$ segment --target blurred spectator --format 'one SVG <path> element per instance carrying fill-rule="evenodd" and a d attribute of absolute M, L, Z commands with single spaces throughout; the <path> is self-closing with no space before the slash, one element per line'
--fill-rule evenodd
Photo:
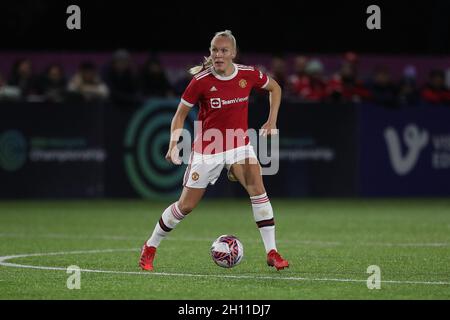
<path fill-rule="evenodd" d="M 16 100 L 20 99 L 21 93 L 20 94 L 20 89 L 17 87 L 9 86 L 4 79 L 1 73 L 0 75 L 0 101 L 4 101 L 8 100 L 8 101 L 12 100 Z"/>
<path fill-rule="evenodd" d="M 190 66 L 180 69 L 171 69 L 166 73 L 156 55 L 151 54 L 137 73 L 129 52 L 125 50 L 119 50 L 113 53 L 111 60 L 103 70 L 101 79 L 94 64 L 89 62 L 81 64 L 78 71 L 67 83 L 63 66 L 54 64 L 50 65 L 40 77 L 35 76 L 31 59 L 21 59 L 16 61 L 11 68 L 11 74 L 7 82 L 0 74 L 0 100 L 13 100 L 62 102 L 72 99 L 92 101 L 109 99 L 113 102 L 122 105 L 133 105 L 140 102 L 142 98 L 180 96 L 193 77 L 187 72 Z M 450 104 L 450 68 L 446 70 L 431 70 L 426 84 L 420 83 L 413 65 L 406 66 L 397 84 L 392 79 L 392 75 L 386 67 L 377 66 L 368 82 L 362 82 L 358 75 L 360 59 L 355 52 L 346 52 L 342 57 L 340 69 L 328 81 L 325 76 L 324 67 L 320 60 L 309 58 L 303 55 L 294 56 L 293 74 L 288 77 L 286 63 L 281 55 L 273 55 L 269 65 L 260 65 L 256 67 L 276 80 L 282 88 L 285 96 L 298 97 L 300 101 L 315 102 L 322 101 L 344 103 L 371 100 L 377 104 L 389 107 L 416 106 L 423 104 Z M 252 93 L 252 99 L 266 99 L 268 94 L 267 90 L 255 89 Z M 244 63 L 239 55 L 234 61 Z M 402 62 L 393 62 L 395 66 Z M 428 61 L 423 61 L 429 63 L 436 60 Z"/>
<path fill-rule="evenodd" d="M 22 98 L 25 99 L 29 96 L 37 94 L 37 83 L 35 75 L 33 74 L 32 65 L 31 61 L 27 59 L 20 59 L 14 64 L 9 82 L 10 86 L 18 87 L 20 90 Z"/>
<path fill-rule="evenodd" d="M 307 78 L 306 71 L 305 71 L 308 58 L 304 56 L 299 55 L 301 56 L 296 56 L 294 60 L 294 74 L 292 74 L 289 78 L 289 94 L 295 95 L 299 95 L 298 94 L 296 87 L 305 80 L 303 78 Z"/>
<path fill-rule="evenodd" d="M 422 97 L 424 100 L 426 102 L 434 104 L 446 104 L 450 103 L 450 92 L 445 85 L 445 75 L 444 71 L 438 69 L 430 71 L 428 83 L 424 87 L 421 92 Z"/>
<path fill-rule="evenodd" d="M 282 89 L 286 88 L 288 84 L 288 81 L 286 69 L 286 65 L 284 59 L 281 57 L 277 56 L 272 58 L 271 64 L 271 68 L 269 72 L 269 75 L 275 80 L 276 80 Z"/>
<path fill-rule="evenodd" d="M 294 68 L 295 76 L 301 78 L 302 76 L 306 76 L 306 68 L 308 60 L 309 59 L 305 56 L 300 56 L 302 55 L 298 56 L 297 56 L 294 61 Z"/>
<path fill-rule="evenodd" d="M 195 66 L 195 65 L 196 64 L 192 63 L 188 65 L 182 70 L 182 72 L 178 78 L 175 82 L 173 87 L 175 95 L 180 96 L 181 96 L 189 84 L 193 76 L 189 73 L 189 69 Z"/>
<path fill-rule="evenodd" d="M 104 74 L 104 78 L 110 90 L 110 99 L 117 104 L 121 105 L 136 104 L 139 100 L 138 84 L 137 77 L 132 68 L 132 62 L 129 53 L 125 50 L 118 50 L 113 54 L 112 61 L 107 66 Z"/>
<path fill-rule="evenodd" d="M 169 82 L 166 74 L 159 60 L 155 56 L 151 55 L 150 56 L 143 66 L 140 75 L 140 82 L 141 90 L 144 96 L 148 98 L 151 97 L 164 97 L 173 96 L 173 90 Z"/>
<path fill-rule="evenodd" d="M 73 76 L 68 85 L 68 90 L 72 95 L 72 99 L 73 97 L 77 98 L 81 97 L 84 101 L 101 101 L 107 99 L 109 95 L 109 90 L 105 83 L 101 80 L 96 68 L 94 64 L 90 62 L 85 62 L 80 65 L 78 72 Z"/>
<path fill-rule="evenodd" d="M 292 89 L 294 94 L 300 98 L 305 101 L 315 102 L 319 102 L 326 98 L 326 86 L 323 78 L 323 74 L 324 70 L 323 65 L 319 60 L 314 59 L 306 63 L 305 70 L 305 74 L 298 77 L 299 73 L 297 73 L 297 79 L 293 83 Z"/>
<path fill-rule="evenodd" d="M 397 86 L 392 82 L 391 75 L 387 67 L 383 66 L 378 66 L 375 70 L 371 79 L 368 85 L 371 91 L 373 101 L 378 104 L 386 107 L 393 108 L 398 106 L 397 101 L 397 95 L 398 91 Z"/>
<path fill-rule="evenodd" d="M 63 102 L 66 97 L 66 93 L 67 81 L 64 74 L 64 71 L 60 65 L 54 64 L 50 65 L 42 76 L 38 84 L 38 90 L 39 94 L 43 96 L 45 101 L 56 102 Z"/>
<path fill-rule="evenodd" d="M 370 91 L 364 87 L 362 81 L 357 78 L 357 64 L 353 61 L 345 61 L 342 65 L 339 73 L 335 75 L 328 81 L 327 86 L 327 93 L 330 101 L 335 102 L 360 102 L 363 100 L 368 100 L 371 96 Z"/>
<path fill-rule="evenodd" d="M 398 97 L 400 105 L 407 106 L 417 105 L 419 101 L 420 97 L 416 82 L 416 70 L 414 66 L 410 65 L 404 69 L 402 78 L 401 79 L 399 85 Z"/>
<path fill-rule="evenodd" d="M 359 57 L 358 56 L 355 52 L 349 51 L 347 52 L 345 52 L 343 56 L 343 63 L 347 63 L 351 65 L 352 67 L 357 68 L 358 68 L 359 61 Z"/>

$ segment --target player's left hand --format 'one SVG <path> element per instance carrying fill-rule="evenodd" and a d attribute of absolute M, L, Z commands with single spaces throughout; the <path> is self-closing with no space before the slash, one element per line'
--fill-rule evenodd
<path fill-rule="evenodd" d="M 270 122 L 266 122 L 261 128 L 260 131 L 260 135 L 266 137 L 264 136 L 274 135 L 278 134 L 278 129 L 276 128 L 276 124 Z"/>

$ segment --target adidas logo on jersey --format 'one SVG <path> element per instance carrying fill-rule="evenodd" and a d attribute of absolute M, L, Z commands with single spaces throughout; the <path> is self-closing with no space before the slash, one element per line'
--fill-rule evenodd
<path fill-rule="evenodd" d="M 218 91 L 216 87 L 214 85 L 212 88 L 211 86 L 210 92 Z"/>

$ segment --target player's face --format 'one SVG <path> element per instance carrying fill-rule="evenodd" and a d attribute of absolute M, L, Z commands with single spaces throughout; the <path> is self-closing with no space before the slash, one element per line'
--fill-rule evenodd
<path fill-rule="evenodd" d="M 232 61 L 235 56 L 235 51 L 233 47 L 232 42 L 230 39 L 223 37 L 218 37 L 213 40 L 210 50 L 213 62 L 213 66 L 216 72 L 221 73 L 225 73 L 232 72 L 233 67 L 232 66 Z"/>

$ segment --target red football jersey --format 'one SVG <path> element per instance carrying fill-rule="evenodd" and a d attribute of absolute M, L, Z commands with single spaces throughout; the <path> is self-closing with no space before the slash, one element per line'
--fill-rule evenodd
<path fill-rule="evenodd" d="M 268 76 L 255 68 L 254 67 L 234 64 L 235 70 L 230 76 L 224 77 L 216 73 L 213 66 L 195 75 L 186 89 L 181 98 L 181 102 L 190 108 L 198 103 L 199 108 L 198 121 L 201 121 L 201 128 L 197 128 L 197 133 L 193 145 L 194 151 L 206 154 L 214 154 L 242 146 L 250 143 L 246 133 L 248 129 L 248 106 L 249 96 L 252 88 L 264 88 L 269 82 Z M 222 139 L 217 139 L 219 131 L 222 135 Z M 227 128 L 228 130 L 228 140 L 227 137 Z"/>

